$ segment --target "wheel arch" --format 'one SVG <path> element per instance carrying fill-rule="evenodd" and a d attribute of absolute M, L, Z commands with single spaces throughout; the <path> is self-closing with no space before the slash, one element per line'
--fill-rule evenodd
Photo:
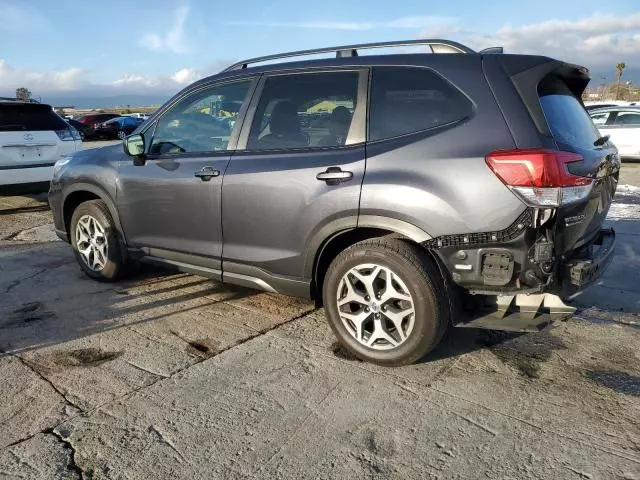
<path fill-rule="evenodd" d="M 106 205 L 117 229 L 122 242 L 124 242 L 125 238 L 120 221 L 117 209 L 114 202 L 108 194 L 101 188 L 95 185 L 87 183 L 79 183 L 73 185 L 65 192 L 62 204 L 63 217 L 65 229 L 67 233 L 67 237 L 70 238 L 70 223 L 74 210 L 82 203 L 92 200 L 102 200 Z"/>
<path fill-rule="evenodd" d="M 340 228 L 340 224 L 319 243 L 312 257 L 314 261 L 307 265 L 306 277 L 311 279 L 311 296 L 318 305 L 322 305 L 322 287 L 327 269 L 335 257 L 346 248 L 360 241 L 387 236 L 399 238 L 418 245 L 423 242 L 432 238 L 429 234 L 411 224 L 401 220 L 379 216 L 368 215 L 358 217 L 357 227 L 347 228 Z"/>

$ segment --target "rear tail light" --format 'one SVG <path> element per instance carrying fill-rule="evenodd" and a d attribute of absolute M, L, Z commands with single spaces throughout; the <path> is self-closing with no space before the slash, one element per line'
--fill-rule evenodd
<path fill-rule="evenodd" d="M 60 139 L 60 140 L 65 141 L 72 141 L 81 140 L 80 136 L 76 129 L 72 128 L 74 127 L 68 127 L 70 128 L 60 130 L 56 130 L 56 133 Z"/>
<path fill-rule="evenodd" d="M 586 199 L 590 194 L 593 184 L 593 179 L 574 175 L 569 172 L 568 165 L 572 163 L 584 161 L 582 157 L 575 153 L 551 150 L 517 149 L 516 150 L 491 152 L 486 158 L 486 163 L 504 184 L 508 187 L 528 205 L 538 207 L 557 207 Z"/>

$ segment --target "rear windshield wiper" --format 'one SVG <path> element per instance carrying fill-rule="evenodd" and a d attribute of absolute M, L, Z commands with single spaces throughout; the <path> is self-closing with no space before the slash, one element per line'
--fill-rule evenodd
<path fill-rule="evenodd" d="M 605 144 L 610 139 L 610 135 L 606 135 L 599 138 L 595 141 L 594 142 L 594 146 L 601 146 Z"/>

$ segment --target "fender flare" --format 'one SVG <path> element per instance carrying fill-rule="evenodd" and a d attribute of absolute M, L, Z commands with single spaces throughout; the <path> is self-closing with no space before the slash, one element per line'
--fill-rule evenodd
<path fill-rule="evenodd" d="M 360 228 L 372 228 L 384 230 L 400 235 L 416 243 L 421 243 L 434 238 L 423 230 L 408 222 L 395 218 L 373 215 L 361 215 L 356 220 L 356 216 L 344 217 L 335 220 L 325 225 L 314 234 L 308 243 L 304 274 L 305 278 L 309 278 L 314 279 L 316 267 L 326 247 L 336 238 L 344 233 L 356 230 Z"/>
<path fill-rule="evenodd" d="M 93 194 L 100 198 L 106 204 L 108 208 L 117 230 L 120 235 L 122 242 L 126 245 L 126 238 L 121 223 L 118 211 L 114 202 L 110 195 L 101 187 L 94 184 L 83 182 L 75 183 L 71 185 L 63 190 L 62 207 L 64 213 L 64 207 L 69 196 L 76 192 L 88 192 Z"/>

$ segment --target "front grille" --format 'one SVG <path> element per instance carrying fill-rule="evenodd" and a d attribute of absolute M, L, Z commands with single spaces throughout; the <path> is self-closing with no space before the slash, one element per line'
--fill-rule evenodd
<path fill-rule="evenodd" d="M 441 236 L 428 240 L 422 244 L 426 247 L 432 249 L 473 245 L 496 244 L 511 240 L 515 238 L 526 228 L 532 226 L 533 216 L 531 209 L 526 209 L 510 226 L 505 229 L 500 231 L 464 234 L 446 235 Z"/>

